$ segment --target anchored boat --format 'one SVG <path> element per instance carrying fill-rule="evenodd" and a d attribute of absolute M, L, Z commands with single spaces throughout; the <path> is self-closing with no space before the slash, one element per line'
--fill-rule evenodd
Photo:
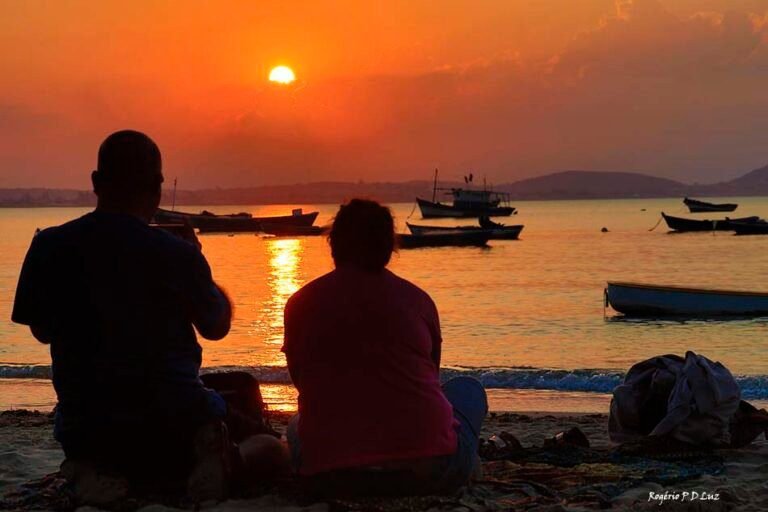
<path fill-rule="evenodd" d="M 738 206 L 738 204 L 733 203 L 715 204 L 685 197 L 683 201 L 689 209 L 690 213 L 711 212 L 733 212 Z"/>
<path fill-rule="evenodd" d="M 509 206 L 510 194 L 501 192 L 497 192 L 484 188 L 480 190 L 465 188 L 437 188 L 437 182 L 438 172 L 436 168 L 435 173 L 432 201 L 416 197 L 423 218 L 501 216 L 510 216 L 515 212 L 515 208 Z M 447 204 L 436 201 L 436 194 L 438 190 L 444 191 L 446 195 L 451 195 L 453 199 L 453 204 Z M 465 183 L 469 186 L 473 180 L 471 172 L 465 179 Z"/>
<path fill-rule="evenodd" d="M 756 292 L 690 288 L 673 286 L 663 286 L 623 282 L 608 282 L 605 291 L 606 305 L 610 305 L 615 310 L 628 316 L 651 317 L 674 316 L 680 317 L 701 318 L 724 316 L 751 317 L 768 315 L 768 293 Z"/>
<path fill-rule="evenodd" d="M 736 231 L 736 224 L 751 224 L 760 221 L 759 217 L 755 216 L 733 219 L 726 218 L 722 220 L 705 220 L 689 219 L 671 216 L 662 212 L 662 216 L 670 229 L 679 232 L 704 231 Z"/>
<path fill-rule="evenodd" d="M 506 225 L 494 223 L 484 226 L 456 226 L 452 227 L 442 226 L 437 226 L 417 225 L 405 222 L 412 234 L 419 235 L 433 233 L 487 233 L 490 239 L 497 240 L 517 240 L 524 227 L 523 225 Z"/>
<path fill-rule="evenodd" d="M 759 221 L 746 223 L 742 222 L 733 222 L 733 228 L 737 235 L 768 235 L 768 223 L 764 220 L 757 220 Z"/>
<path fill-rule="evenodd" d="M 265 226 L 275 229 L 281 227 L 311 227 L 320 212 L 303 213 L 301 209 L 294 209 L 291 215 L 268 217 L 254 217 L 248 213 L 243 213 L 219 215 L 206 211 L 196 214 L 162 209 L 158 209 L 154 217 L 155 222 L 163 224 L 188 223 L 202 233 L 217 232 L 261 232 Z"/>
<path fill-rule="evenodd" d="M 486 246 L 490 236 L 487 232 L 452 232 L 446 233 L 430 232 L 422 234 L 398 234 L 397 237 L 398 246 L 403 249 L 430 247 L 459 246 Z"/>

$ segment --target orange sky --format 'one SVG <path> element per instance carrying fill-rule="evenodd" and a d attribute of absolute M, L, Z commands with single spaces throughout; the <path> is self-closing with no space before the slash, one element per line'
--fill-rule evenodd
<path fill-rule="evenodd" d="M 86 188 L 98 144 L 108 132 L 127 127 L 145 130 L 162 146 L 167 176 L 179 178 L 181 188 L 221 187 L 331 180 L 395 181 L 431 178 L 431 169 L 439 165 L 445 178 L 458 178 L 469 169 L 497 183 L 563 169 L 634 170 L 691 181 L 717 182 L 768 162 L 768 0 L 610 0 L 354 1 L 105 2 L 0 1 L 0 187 L 35 186 Z M 271 66 L 291 65 L 299 80 L 288 88 L 266 81 Z"/>

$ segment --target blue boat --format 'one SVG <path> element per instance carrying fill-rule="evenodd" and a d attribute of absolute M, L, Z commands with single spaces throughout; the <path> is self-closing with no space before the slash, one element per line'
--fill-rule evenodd
<path fill-rule="evenodd" d="M 605 292 L 606 305 L 610 305 L 615 310 L 628 316 L 653 317 L 674 316 L 678 317 L 701 318 L 729 316 L 742 317 L 768 316 L 768 293 L 758 292 L 703 289 L 621 282 L 608 282 Z"/>

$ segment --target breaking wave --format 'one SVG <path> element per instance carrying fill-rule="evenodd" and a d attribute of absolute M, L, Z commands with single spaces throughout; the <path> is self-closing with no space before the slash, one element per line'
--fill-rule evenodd
<path fill-rule="evenodd" d="M 456 367 L 442 368 L 441 375 L 443 380 L 459 376 L 470 376 L 478 379 L 487 389 L 529 389 L 583 392 L 610 393 L 624 379 L 624 372 L 614 370 L 586 369 L 565 370 L 522 367 L 504 368 Z M 259 379 L 261 383 L 284 384 L 291 384 L 287 367 L 272 366 L 250 367 L 234 366 L 204 367 L 203 372 L 215 372 L 237 370 L 247 371 Z M 51 379 L 51 367 L 46 365 L 0 364 L 0 378 L 29 379 Z M 768 375 L 752 375 L 750 376 L 736 376 L 744 399 L 768 399 Z"/>

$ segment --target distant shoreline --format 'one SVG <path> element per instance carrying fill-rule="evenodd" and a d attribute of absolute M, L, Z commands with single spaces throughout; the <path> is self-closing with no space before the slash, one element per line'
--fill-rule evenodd
<path fill-rule="evenodd" d="M 334 201 L 313 201 L 304 199 L 293 201 L 257 201 L 237 202 L 217 201 L 181 203 L 177 201 L 176 208 L 180 209 L 213 206 L 240 206 L 257 205 L 261 206 L 276 205 L 339 205 L 347 197 Z M 642 200 L 649 199 L 683 199 L 683 195 L 660 195 L 658 196 L 624 197 L 580 197 L 512 198 L 511 203 L 524 202 L 588 201 Z M 7 204 L 0 202 L 0 209 L 64 208 L 92 208 L 96 206 L 95 201 L 91 203 L 71 203 Z M 696 197 L 711 199 L 744 198 L 768 198 L 768 194 L 708 196 L 699 195 Z M 397 203 L 404 204 L 415 203 L 415 197 L 409 200 L 381 201 L 385 204 Z M 163 200 L 161 206 L 170 208 L 170 202 Z M 376 196 L 366 195 L 378 200 Z"/>
<path fill-rule="evenodd" d="M 536 200 L 544 201 L 553 200 L 649 199 L 693 197 L 768 197 L 768 166 L 752 171 L 730 181 L 712 184 L 689 184 L 639 173 L 579 171 L 564 171 L 489 187 L 495 191 L 509 193 L 511 201 Z M 322 182 L 221 189 L 176 190 L 176 205 L 308 204 L 338 204 L 351 197 L 370 197 L 385 203 L 411 203 L 418 197 L 431 198 L 433 191 L 433 181 L 422 180 L 405 182 Z M 0 208 L 51 207 L 81 207 L 94 206 L 96 197 L 90 190 L 32 188 L 0 188 Z M 440 181 L 439 186 L 443 189 L 469 187 L 465 183 Z M 163 193 L 163 204 L 170 203 L 173 192 L 167 188 Z M 471 184 L 473 188 L 483 188 L 478 184 Z M 444 189 L 439 196 L 444 197 Z"/>

